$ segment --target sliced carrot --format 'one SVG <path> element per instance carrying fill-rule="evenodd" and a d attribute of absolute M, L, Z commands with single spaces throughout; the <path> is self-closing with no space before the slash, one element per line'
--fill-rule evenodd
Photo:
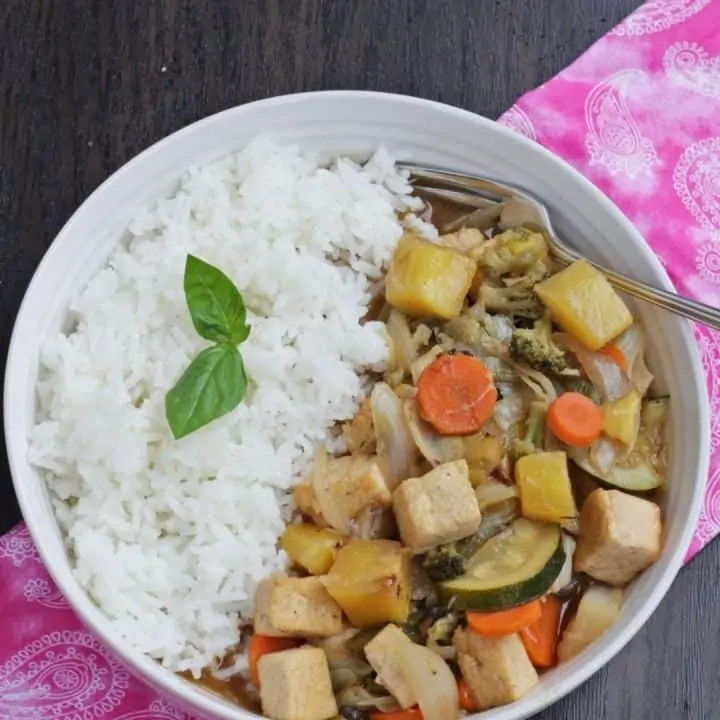
<path fill-rule="evenodd" d="M 557 665 L 556 648 L 563 604 L 561 600 L 552 594 L 541 601 L 542 611 L 541 617 L 533 624 L 520 631 L 520 637 L 533 665 L 538 668 L 550 668 Z"/>
<path fill-rule="evenodd" d="M 623 352 L 617 346 L 610 344 L 603 346 L 598 352 L 602 355 L 605 356 L 613 361 L 626 373 L 628 368 L 627 364 L 627 360 Z"/>
<path fill-rule="evenodd" d="M 470 691 L 468 683 L 462 676 L 457 679 L 460 708 L 470 713 L 478 709 L 477 708 Z"/>
<path fill-rule="evenodd" d="M 445 435 L 468 435 L 479 431 L 492 414 L 497 398 L 497 392 L 490 372 L 486 366 L 475 358 L 465 355 L 443 355 L 432 362 L 422 373 L 417 384 L 417 402 L 420 415 L 435 428 L 438 433 Z"/>
<path fill-rule="evenodd" d="M 550 404 L 547 416 L 548 425 L 558 439 L 570 446 L 584 446 L 589 445 L 600 436 L 603 419 L 601 410 L 591 399 L 579 393 L 569 392 L 562 395 Z"/>
<path fill-rule="evenodd" d="M 275 652 L 294 648 L 298 646 L 298 641 L 293 638 L 284 638 L 270 637 L 257 634 L 254 634 L 250 642 L 248 653 L 248 657 L 251 679 L 256 688 L 260 688 L 258 669 L 258 663 L 261 657 L 267 654 Z"/>
<path fill-rule="evenodd" d="M 470 629 L 481 635 L 496 637 L 513 634 L 535 623 L 540 618 L 542 613 L 540 600 L 536 600 L 508 610 L 487 613 L 473 612 L 467 612 L 466 616 Z"/>
<path fill-rule="evenodd" d="M 386 713 L 380 712 L 372 713 L 370 716 L 370 720 L 424 720 L 422 712 L 417 708 L 408 708 L 410 709 Z"/>

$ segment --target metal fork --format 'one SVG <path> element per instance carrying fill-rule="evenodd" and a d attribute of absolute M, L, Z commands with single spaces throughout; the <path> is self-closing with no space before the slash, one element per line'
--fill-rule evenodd
<path fill-rule="evenodd" d="M 579 259 L 584 259 L 603 273 L 612 285 L 628 294 L 671 312 L 720 331 L 720 309 L 648 285 L 596 264 L 570 248 L 558 237 L 553 228 L 547 207 L 535 196 L 523 188 L 486 177 L 454 171 L 440 167 L 398 162 L 398 169 L 409 172 L 412 185 L 425 195 L 438 197 L 451 202 L 468 206 L 476 210 L 463 219 L 471 221 L 475 227 L 507 226 L 521 224 L 535 226 L 544 231 L 551 253 L 558 262 L 567 265 Z M 457 228 L 457 223 L 453 223 L 440 230 L 451 231 Z"/>

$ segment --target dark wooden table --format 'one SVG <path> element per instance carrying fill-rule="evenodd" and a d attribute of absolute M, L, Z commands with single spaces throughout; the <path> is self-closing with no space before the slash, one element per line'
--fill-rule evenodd
<path fill-rule="evenodd" d="M 261 97 L 304 90 L 349 88 L 391 91 L 433 98 L 494 117 L 524 92 L 552 76 L 639 4 L 638 0 L 272 0 L 3 0 L 0 4 L 0 354 L 3 368 L 12 323 L 28 281 L 50 242 L 76 207 L 99 183 L 138 152 L 172 131 L 208 114 Z M 538 717 L 544 720 L 663 720 L 720 718 L 720 678 L 719 543 L 706 550 L 682 574 L 652 620 L 617 659 L 578 691 Z M 0 534 L 20 519 L 3 453 L 0 457 Z"/>

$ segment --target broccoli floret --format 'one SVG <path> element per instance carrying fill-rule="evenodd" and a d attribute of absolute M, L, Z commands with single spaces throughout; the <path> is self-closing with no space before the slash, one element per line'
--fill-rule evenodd
<path fill-rule="evenodd" d="M 533 288 L 527 289 L 519 286 L 501 287 L 486 284 L 482 285 L 480 297 L 486 309 L 491 312 L 502 313 L 512 316 L 519 315 L 534 319 L 539 317 L 544 313 L 544 309 L 536 295 Z"/>
<path fill-rule="evenodd" d="M 428 552 L 425 556 L 423 564 L 428 577 L 435 582 L 440 582 L 458 577 L 465 572 L 466 562 L 466 558 L 463 552 L 467 541 L 458 541 L 442 545 L 437 547 Z"/>
<path fill-rule="evenodd" d="M 565 351 L 558 346 L 552 339 L 552 324 L 549 314 L 536 321 L 532 329 L 515 329 L 510 344 L 510 355 L 513 360 L 544 373 L 559 375 L 565 373 L 569 368 Z"/>
<path fill-rule="evenodd" d="M 479 259 L 479 266 L 485 275 L 492 278 L 500 278 L 507 275 L 521 276 L 533 271 L 537 272 L 538 267 L 543 268 L 543 274 L 547 273 L 548 251 L 546 242 L 542 234 L 520 227 L 507 230 L 494 237 L 483 246 L 483 251 Z"/>
<path fill-rule="evenodd" d="M 526 423 L 526 427 L 524 437 L 513 442 L 513 453 L 516 459 L 533 453 L 542 451 L 543 449 L 547 408 L 546 404 L 540 401 L 535 401 L 531 403 L 530 409 Z"/>

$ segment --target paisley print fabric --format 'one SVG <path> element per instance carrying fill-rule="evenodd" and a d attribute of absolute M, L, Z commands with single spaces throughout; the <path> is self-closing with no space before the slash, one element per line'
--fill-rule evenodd
<path fill-rule="evenodd" d="M 711 303 L 720 304 L 720 32 L 720 0 L 650 0 L 557 77 L 522 98 L 499 121 L 547 147 L 581 171 L 616 202 L 644 235 L 680 292 Z M 0 636 L 0 720 L 197 720 L 129 675 L 119 662 L 81 625 L 44 568 L 26 529 L 22 524 L 0 539 L 0 608 L 3 620 Z M 698 327 L 695 334 L 702 358 L 712 410 L 711 465 L 706 502 L 688 556 L 688 560 L 720 532 L 720 334 Z"/>

